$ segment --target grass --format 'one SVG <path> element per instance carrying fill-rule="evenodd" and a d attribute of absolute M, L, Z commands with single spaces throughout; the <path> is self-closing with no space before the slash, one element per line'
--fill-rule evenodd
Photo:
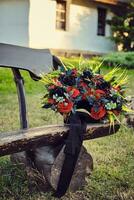
<path fill-rule="evenodd" d="M 87 184 L 84 189 L 73 194 L 68 193 L 61 199 L 66 200 L 112 200 L 134 200 L 134 134 L 132 129 L 126 128 L 128 129 L 121 128 L 119 132 L 112 136 L 106 137 L 99 139 L 84 142 L 84 144 L 93 157 L 94 161 L 94 170 L 91 177 L 87 177 Z M 31 192 L 28 187 L 28 179 L 25 172 L 17 167 L 10 162 L 9 155 L 4 157 L 0 158 L 0 200 L 51 200 L 55 199 L 51 195 L 51 193 L 40 193 L 35 190 Z M 6 69 L 0 69 L 0 132 L 15 130 L 19 129 L 19 125 L 18 106 L 15 86 L 12 80 L 13 79 L 10 70 Z M 25 83 L 27 95 L 28 114 L 29 124 L 30 127 L 40 126 L 46 124 L 52 124 L 61 123 L 62 119 L 60 115 L 54 113 L 51 111 L 41 109 L 41 98 L 43 95 L 43 91 L 44 89 L 42 84 L 37 82 L 32 81 L 29 77 L 29 74 L 25 72 L 23 74 L 25 78 Z M 134 74 L 134 70 L 129 70 L 128 73 L 130 81 L 129 82 L 129 87 L 127 90 L 127 95 L 133 94 L 134 87 L 133 80 Z M 106 68 L 101 69 L 106 73 L 111 69 L 104 67 Z M 75 60 L 75 61 L 77 65 L 77 60 Z"/>

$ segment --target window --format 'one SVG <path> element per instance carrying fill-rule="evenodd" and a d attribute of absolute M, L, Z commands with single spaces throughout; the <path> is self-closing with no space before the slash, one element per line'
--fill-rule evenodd
<path fill-rule="evenodd" d="M 106 20 L 106 9 L 104 8 L 98 8 L 98 26 L 97 35 L 104 36 L 105 36 L 105 32 Z"/>
<path fill-rule="evenodd" d="M 66 10 L 67 4 L 66 6 L 66 1 L 61 0 L 57 0 L 56 3 L 57 3 L 56 6 L 56 29 L 61 30 L 66 30 Z"/>

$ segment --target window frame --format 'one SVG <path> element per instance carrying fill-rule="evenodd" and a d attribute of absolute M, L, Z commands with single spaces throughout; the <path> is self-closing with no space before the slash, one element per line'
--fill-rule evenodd
<path fill-rule="evenodd" d="M 106 36 L 106 23 L 107 13 L 107 9 L 103 7 L 98 7 L 97 10 L 98 15 L 97 26 L 97 35 L 100 36 Z"/>
<path fill-rule="evenodd" d="M 69 18 L 70 8 L 71 0 L 56 0 L 56 16 L 55 25 L 55 29 L 58 31 L 67 31 L 69 28 Z M 64 3 L 65 5 L 65 10 L 59 9 L 58 11 L 57 7 L 58 3 Z M 59 20 L 58 17 L 57 13 L 61 13 L 59 14 L 64 13 L 65 13 L 65 19 L 62 19 L 62 16 Z M 58 22 L 64 22 L 64 24 L 63 28 L 58 28 L 57 23 Z"/>

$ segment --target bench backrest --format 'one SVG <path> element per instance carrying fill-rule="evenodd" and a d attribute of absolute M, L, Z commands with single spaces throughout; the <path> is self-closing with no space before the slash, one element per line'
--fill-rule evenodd
<path fill-rule="evenodd" d="M 28 71 L 33 79 L 36 80 L 40 79 L 40 75 L 43 73 L 47 73 L 55 69 L 58 69 L 58 67 L 63 65 L 63 64 L 58 58 L 54 56 L 50 53 L 49 49 L 34 49 L 23 47 L 12 45 L 4 44 L 0 44 L 0 67 L 4 67 L 11 68 L 13 72 L 14 78 L 16 84 L 18 95 L 19 104 L 20 116 L 20 128 L 23 129 L 29 128 L 28 127 L 27 115 L 26 104 L 24 86 L 24 81 L 22 76 L 21 75 L 20 69 Z"/>
<path fill-rule="evenodd" d="M 35 49 L 24 47 L 14 45 L 4 44 L 0 43 L 0 67 L 8 67 L 16 69 L 20 69 L 29 71 L 33 78 L 36 77 L 40 77 L 40 74 L 43 73 L 47 73 L 54 69 L 58 69 L 57 68 L 58 65 L 62 65 L 61 61 L 56 57 L 51 54 L 49 49 Z"/>

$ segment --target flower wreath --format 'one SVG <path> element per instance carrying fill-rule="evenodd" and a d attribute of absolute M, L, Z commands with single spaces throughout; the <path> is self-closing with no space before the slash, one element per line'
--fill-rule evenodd
<path fill-rule="evenodd" d="M 115 68 L 105 75 L 100 75 L 102 74 L 97 73 L 99 67 L 93 68 L 86 67 L 81 69 L 73 66 L 65 66 L 60 68 L 60 70 L 54 71 L 51 73 L 42 76 L 41 81 L 45 84 L 46 92 L 43 98 L 43 108 L 49 108 L 62 114 L 69 115 L 67 114 L 74 113 L 80 109 L 84 109 L 90 116 L 94 121 L 108 119 L 113 125 L 115 120 L 119 121 L 118 117 L 121 113 L 129 111 L 126 105 L 126 101 L 124 96 L 125 86 L 127 82 L 127 77 L 125 71 L 119 75 L 117 71 L 121 70 L 117 67 Z"/>

